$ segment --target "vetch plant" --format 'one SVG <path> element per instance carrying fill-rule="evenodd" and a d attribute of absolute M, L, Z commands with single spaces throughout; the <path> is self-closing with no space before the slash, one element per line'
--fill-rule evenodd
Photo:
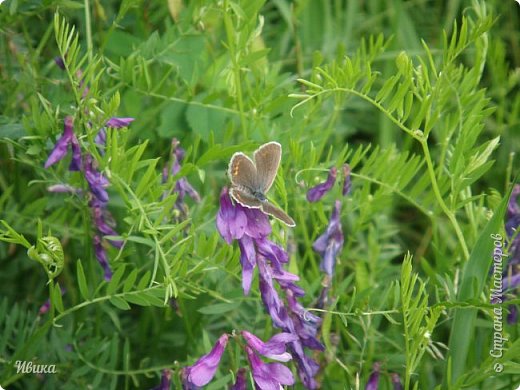
<path fill-rule="evenodd" d="M 279 390 L 281 385 L 291 385 L 295 382 L 291 371 L 281 363 L 264 363 L 259 355 L 280 362 L 288 362 L 292 356 L 286 352 L 286 344 L 297 339 L 297 336 L 289 333 L 280 333 L 275 335 L 269 340 L 265 342 L 247 331 L 241 331 L 240 333 L 245 342 L 245 345 L 240 344 L 245 351 L 254 381 L 258 389 L 265 390 Z M 197 360 L 193 365 L 183 368 L 181 373 L 183 389 L 194 390 L 206 385 L 212 380 L 215 375 L 230 337 L 228 334 L 223 334 L 217 341 L 211 351 Z M 245 377 L 246 371 L 242 367 L 237 374 L 237 379 L 232 388 L 236 389 L 244 389 L 246 381 Z M 232 336 L 235 340 L 238 336 Z"/>
<path fill-rule="evenodd" d="M 503 292 L 509 290 L 513 291 L 520 286 L 520 207 L 518 204 L 518 198 L 520 195 L 520 185 L 516 184 L 513 188 L 511 196 L 507 207 L 505 228 L 509 242 L 508 248 L 509 254 L 509 259 L 505 268 L 502 283 Z M 507 317 L 508 324 L 513 324 L 517 322 L 518 318 L 518 308 L 516 304 L 512 304 L 508 306 L 509 313 Z"/>
<path fill-rule="evenodd" d="M 297 337 L 287 345 L 289 350 L 297 365 L 300 378 L 305 386 L 310 389 L 317 388 L 315 377 L 319 368 L 318 364 L 309 356 L 305 352 L 305 348 L 317 350 L 323 350 L 323 346 L 317 338 L 317 331 L 322 319 L 305 310 L 297 300 L 306 293 L 294 282 L 298 280 L 297 276 L 284 270 L 283 265 L 287 263 L 289 258 L 287 252 L 281 247 L 267 238 L 272 230 L 267 215 L 258 209 L 244 207 L 238 203 L 233 204 L 227 188 L 223 188 L 220 197 L 220 207 L 217 217 L 217 227 L 222 237 L 230 244 L 234 240 L 238 240 L 241 253 L 240 259 L 242 267 L 242 283 L 245 295 L 249 293 L 254 270 L 258 265 L 259 275 L 259 287 L 262 300 L 275 326 Z M 276 281 L 283 295 L 281 297 L 274 285 Z"/>
<path fill-rule="evenodd" d="M 88 152 L 82 153 L 79 141 L 73 130 L 73 117 L 67 116 L 64 121 L 64 130 L 63 135 L 59 138 L 49 156 L 44 166 L 48 168 L 66 157 L 70 145 L 72 152 L 72 157 L 69 169 L 71 171 L 81 171 L 89 187 L 90 192 L 87 195 L 92 213 L 93 225 L 97 231 L 92 239 L 96 258 L 104 271 L 104 276 L 105 280 L 109 281 L 113 275 L 103 243 L 103 236 L 118 236 L 117 232 L 107 223 L 107 220 L 112 219 L 109 212 L 106 208 L 109 200 L 108 194 L 106 190 L 110 183 L 103 173 L 97 169 L 97 164 L 92 155 Z M 133 121 L 133 118 L 112 118 L 107 122 L 107 126 L 114 128 L 124 127 Z M 114 239 L 109 239 L 110 244 L 119 249 L 123 247 L 123 241 Z M 105 141 L 104 136 L 98 140 L 97 144 L 101 146 Z M 56 192 L 56 188 L 51 188 L 52 192 Z M 99 132 L 106 132 L 104 128 Z M 77 189 L 75 192 L 81 192 Z"/>

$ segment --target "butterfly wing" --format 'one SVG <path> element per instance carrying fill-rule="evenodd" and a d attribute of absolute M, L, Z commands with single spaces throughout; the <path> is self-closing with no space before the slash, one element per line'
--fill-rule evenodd
<path fill-rule="evenodd" d="M 258 188 L 257 177 L 257 171 L 255 165 L 251 159 L 242 153 L 238 152 L 233 155 L 230 161 L 228 172 L 231 182 L 235 186 L 240 187 L 244 187 L 253 191 Z"/>
<path fill-rule="evenodd" d="M 242 190 L 236 187 L 232 187 L 229 191 L 229 193 L 234 200 L 243 206 L 249 208 L 257 208 L 255 209 L 261 208 L 262 202 L 253 196 Z"/>
<path fill-rule="evenodd" d="M 257 189 L 264 194 L 271 188 L 277 173 L 281 158 L 282 149 L 280 144 L 276 142 L 269 142 L 259 147 L 254 153 L 254 157 L 257 174 Z"/>
<path fill-rule="evenodd" d="M 290 227 L 294 227 L 296 225 L 294 220 L 281 209 L 268 202 L 262 202 L 261 205 L 261 210 L 265 213 L 274 217 L 278 219 Z"/>

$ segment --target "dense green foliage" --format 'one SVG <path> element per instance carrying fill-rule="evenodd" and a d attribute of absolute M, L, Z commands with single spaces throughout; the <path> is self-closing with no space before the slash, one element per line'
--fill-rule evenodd
<path fill-rule="evenodd" d="M 398 373 L 406 390 L 439 388 L 512 389 L 520 384 L 520 325 L 504 323 L 505 350 L 501 359 L 492 358 L 494 306 L 489 301 L 492 234 L 504 235 L 505 208 L 518 165 L 520 117 L 520 7 L 513 1 L 490 1 L 202 0 L 136 1 L 8 0 L 0 5 L 0 221 L 0 385 L 9 389 L 148 388 L 158 385 L 162 368 L 172 369 L 172 388 L 180 388 L 180 369 L 207 353 L 221 333 L 246 330 L 265 340 L 277 332 L 263 306 L 255 277 L 250 295 L 243 296 L 238 244 L 227 245 L 214 228 L 220 191 L 229 181 L 225 174 L 230 157 L 239 150 L 250 154 L 261 144 L 276 139 L 283 147 L 282 165 L 269 196 L 297 221 L 293 230 L 272 219 L 273 240 L 291 249 L 290 271 L 300 276 L 304 306 L 324 319 L 319 335 L 327 350 L 313 355 L 321 367 L 317 379 L 323 389 L 364 388 L 375 362 L 381 362 L 380 389 L 391 389 L 390 373 Z M 82 148 L 90 153 L 110 182 L 108 206 L 124 248 L 106 247 L 114 277 L 107 283 L 94 254 L 92 220 L 84 175 L 67 170 L 70 157 L 47 168 L 43 166 L 62 131 L 65 116 L 74 116 L 74 129 Z M 312 242 L 325 230 L 335 199 L 340 199 L 345 246 L 338 258 L 327 307 L 313 311 L 324 277 Z M 352 192 L 343 198 L 339 184 L 318 203 L 308 203 L 305 191 L 326 178 L 329 167 L 351 167 Z M 231 344 L 209 389 L 227 388 L 246 359 L 237 344 Z M 129 128 L 109 129 L 103 154 L 93 140 L 110 117 L 135 117 Z M 170 167 L 173 137 L 186 151 L 180 172 L 162 181 L 163 167 Z M 199 204 L 188 198 L 179 210 L 175 182 L 185 176 L 202 197 Z M 56 365 L 57 374 L 17 374 L 16 360 Z M 47 187 L 63 183 L 81 189 L 81 193 L 52 193 Z M 50 311 L 40 315 L 37 310 L 50 298 Z M 65 71 L 55 65 L 54 57 L 64 58 Z M 519 300 L 511 293 L 503 311 Z M 497 361 L 505 368 L 500 374 L 493 370 Z"/>

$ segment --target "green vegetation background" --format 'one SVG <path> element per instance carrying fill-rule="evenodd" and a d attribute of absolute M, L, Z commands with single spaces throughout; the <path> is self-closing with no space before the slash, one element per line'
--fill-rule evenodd
<path fill-rule="evenodd" d="M 339 186 L 316 205 L 305 201 L 306 189 L 326 178 L 326 168 L 351 164 L 353 193 L 343 201 L 342 217 L 345 245 L 337 266 L 321 336 L 328 349 L 316 357 L 322 368 L 318 378 L 324 389 L 364 387 L 375 362 L 382 362 L 381 389 L 391 388 L 389 373 L 398 373 L 408 388 L 447 388 L 512 389 L 520 383 L 518 325 L 503 326 L 508 339 L 503 372 L 496 375 L 490 355 L 493 322 L 488 277 L 491 243 L 483 233 L 503 233 L 504 201 L 518 168 L 519 130 L 520 7 L 513 1 L 325 1 L 299 0 L 95 1 L 7 1 L 0 5 L 0 219 L 5 220 L 0 248 L 0 384 L 10 389 L 47 388 L 149 388 L 159 383 L 160 369 L 171 368 L 177 389 L 179 369 L 208 351 L 221 333 L 245 329 L 265 339 L 274 333 L 256 288 L 245 298 L 241 290 L 238 246 L 227 246 L 216 231 L 214 221 L 228 160 L 235 151 L 251 152 L 261 143 L 277 139 L 284 147 L 282 165 L 271 197 L 298 222 L 292 231 L 273 221 L 275 240 L 294 248 L 290 265 L 307 294 L 303 301 L 310 309 L 321 291 L 320 259 L 310 245 L 325 229 Z M 65 115 L 76 115 L 75 130 L 90 151 L 95 133 L 112 115 L 136 117 L 128 129 L 110 132 L 106 156 L 95 155 L 111 182 L 109 208 L 126 243 L 122 252 L 111 249 L 108 257 L 116 275 L 108 286 L 93 255 L 91 219 L 85 198 L 46 192 L 49 185 L 61 183 L 87 188 L 80 175 L 68 172 L 65 161 L 46 170 L 42 167 L 62 128 Z M 160 198 L 175 185 L 173 180 L 161 185 L 161 170 L 168 162 L 172 138 L 177 138 L 187 151 L 182 172 L 203 196 L 200 205 L 187 200 L 188 220 L 174 211 L 175 194 Z M 16 231 L 33 246 L 44 233 L 58 238 L 64 247 L 64 266 L 61 275 L 49 284 L 43 268 L 31 260 Z M 224 388 L 245 361 L 238 348 L 230 348 L 210 389 Z M 45 376 L 15 374 L 14 360 L 57 365 L 57 374 Z M 51 295 L 52 311 L 40 317 L 37 310 Z M 54 57 L 66 54 L 67 73 L 55 66 Z M 86 99 L 82 99 L 77 69 L 90 89 Z M 67 288 L 60 299 L 59 286 Z"/>

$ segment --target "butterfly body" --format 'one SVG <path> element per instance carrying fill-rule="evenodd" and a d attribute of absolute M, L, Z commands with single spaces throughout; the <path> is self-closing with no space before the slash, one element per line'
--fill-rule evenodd
<path fill-rule="evenodd" d="M 267 199 L 263 193 L 259 191 L 253 191 L 253 196 L 257 199 L 262 202 L 266 202 L 267 200 Z"/>
<path fill-rule="evenodd" d="M 276 142 L 269 142 L 259 147 L 254 153 L 254 161 L 244 154 L 240 152 L 234 154 L 230 161 L 228 172 L 232 185 L 230 192 L 232 198 L 243 206 L 249 208 L 261 209 L 263 213 L 271 215 L 280 220 L 289 226 L 295 226 L 295 221 L 282 210 L 269 202 L 266 196 L 266 194 L 273 184 L 281 159 L 281 145 Z"/>

